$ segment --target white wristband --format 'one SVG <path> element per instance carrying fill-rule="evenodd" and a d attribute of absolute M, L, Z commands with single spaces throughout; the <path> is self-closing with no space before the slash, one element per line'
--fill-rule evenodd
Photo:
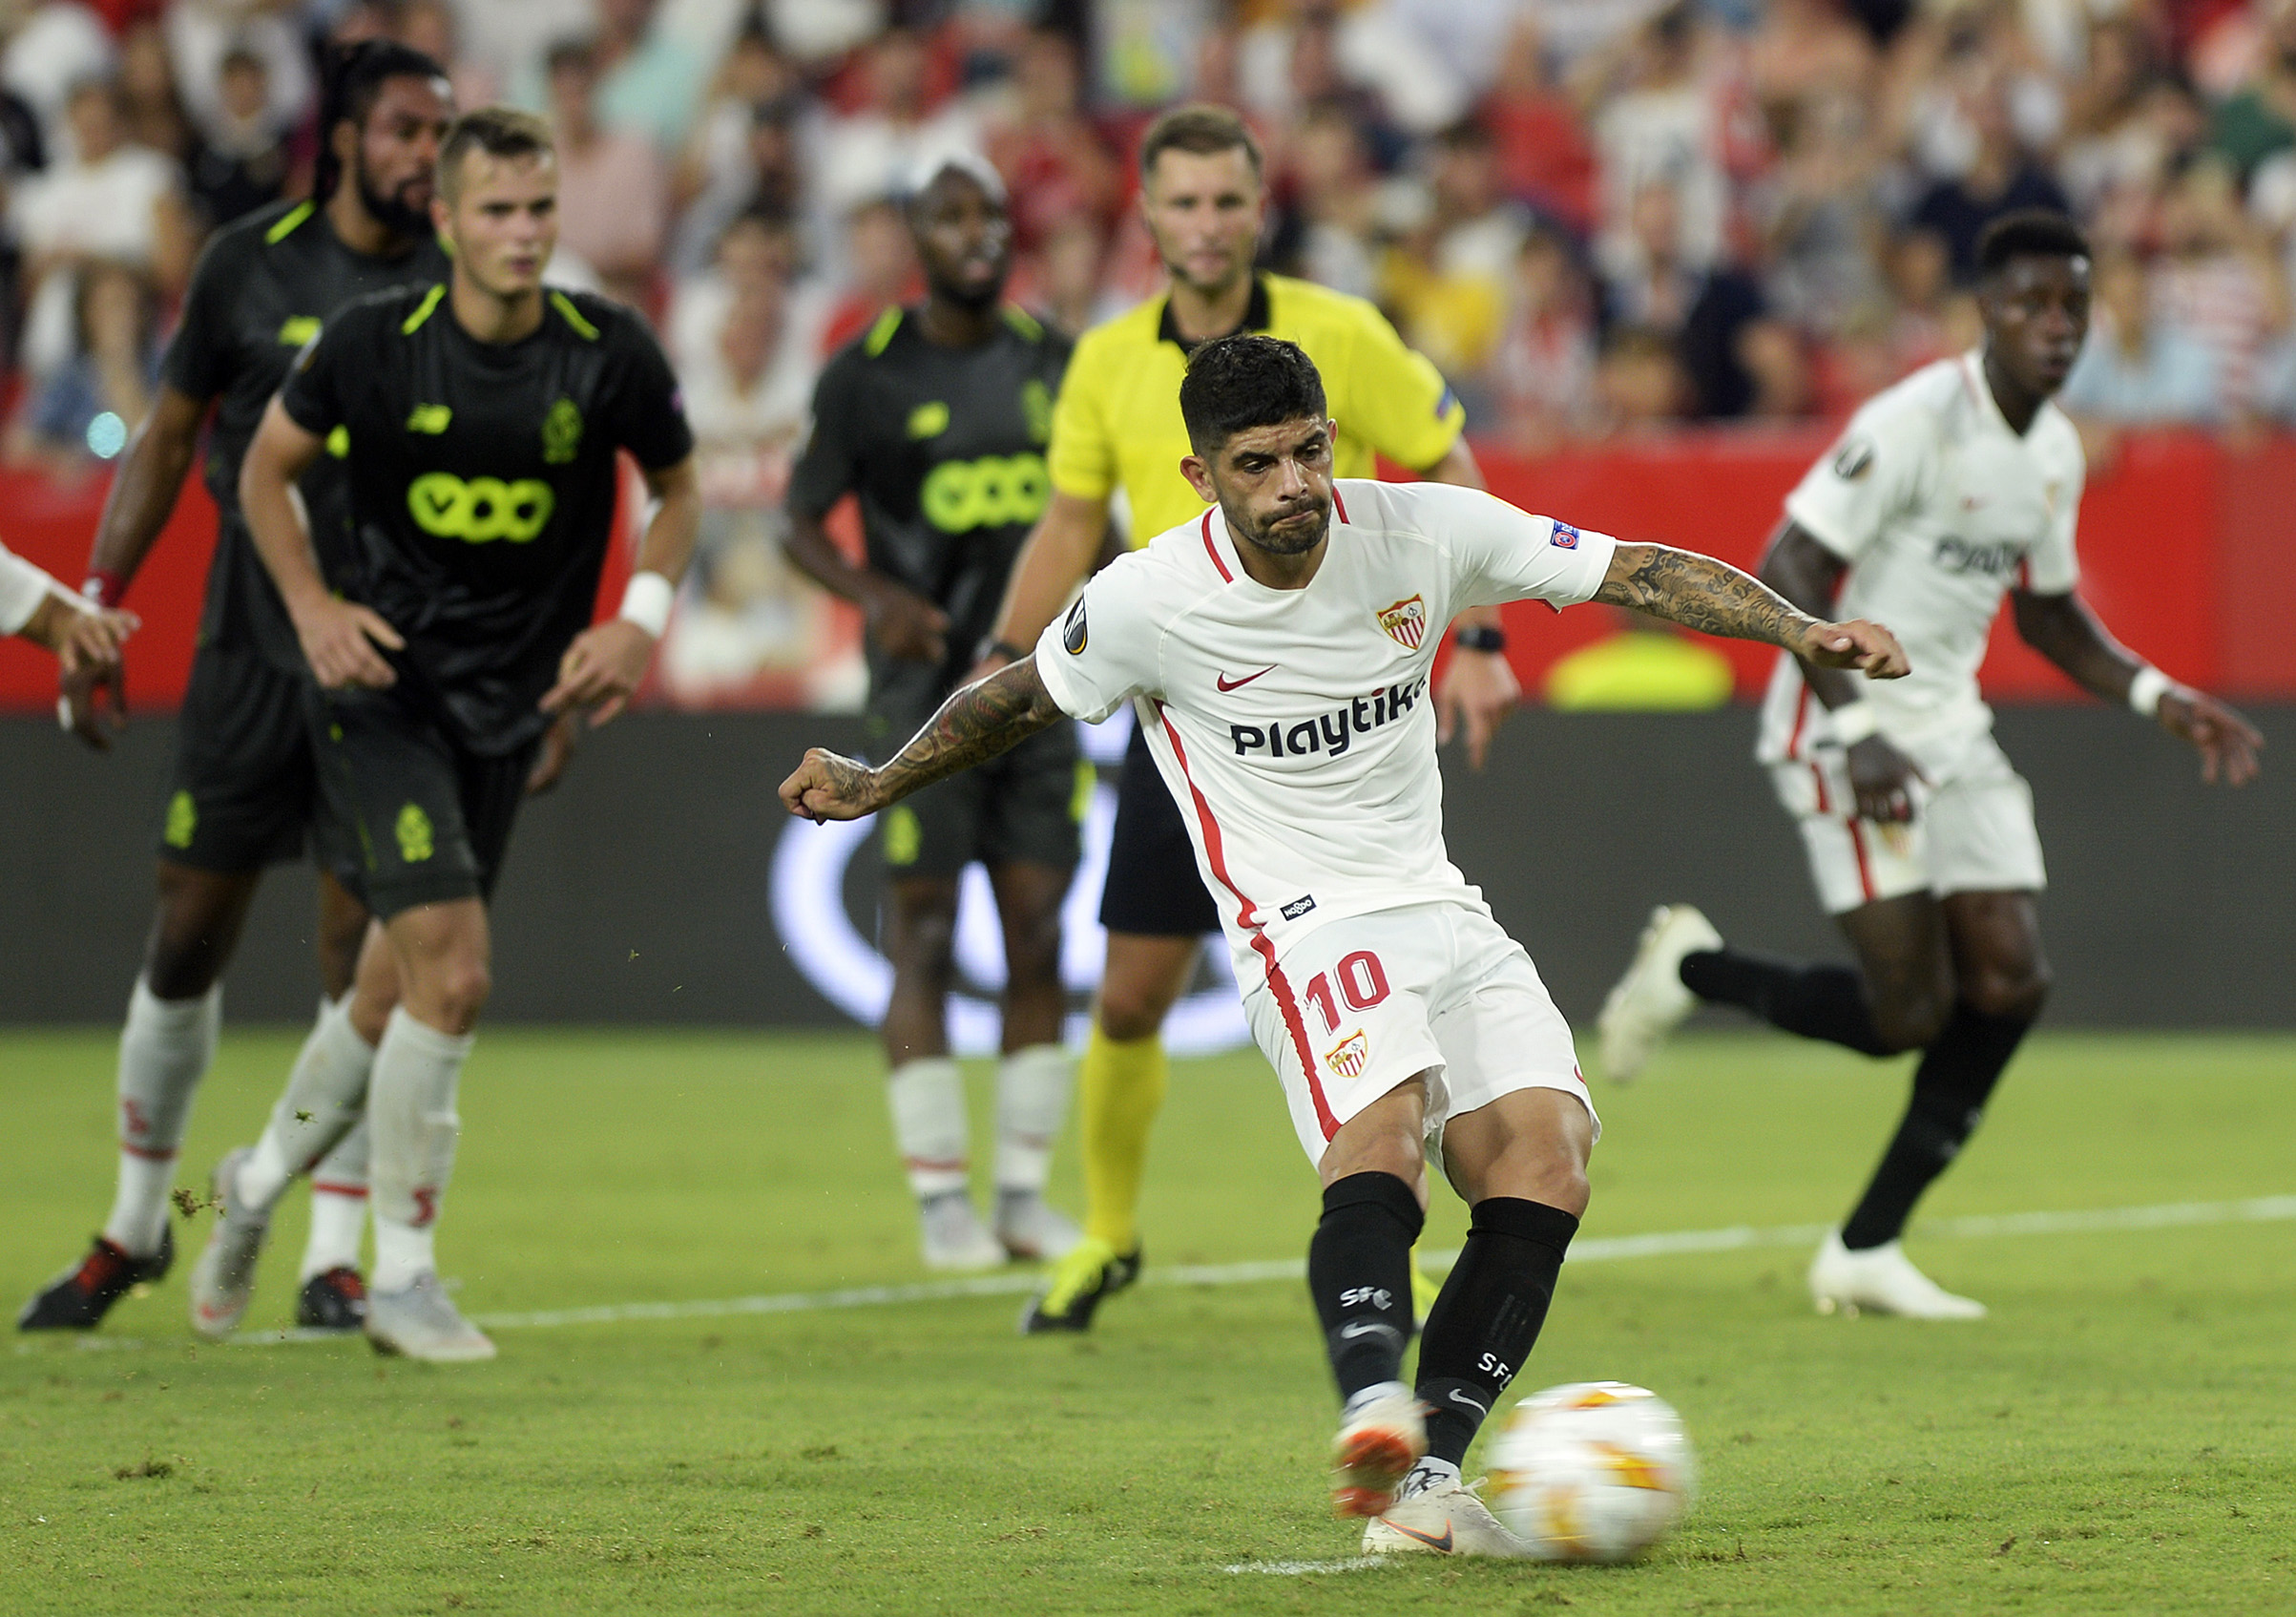
<path fill-rule="evenodd" d="M 642 571 L 633 575 L 627 585 L 618 616 L 643 629 L 657 640 L 666 631 L 675 595 L 675 587 L 665 576 L 654 571 Z"/>
<path fill-rule="evenodd" d="M 2156 718 L 2161 697 L 2173 688 L 2173 682 L 2156 667 L 2145 665 L 2134 675 L 2128 692 L 2128 704 L 2134 712 L 2148 719 Z"/>
<path fill-rule="evenodd" d="M 1829 710 L 1828 721 L 1834 741 L 1845 747 L 1850 747 L 1879 732 L 1878 719 L 1869 704 L 1862 699 Z"/>

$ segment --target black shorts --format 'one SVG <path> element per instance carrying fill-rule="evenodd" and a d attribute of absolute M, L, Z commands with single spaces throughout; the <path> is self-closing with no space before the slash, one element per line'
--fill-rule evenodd
<path fill-rule="evenodd" d="M 316 807 L 316 780 L 305 704 L 305 679 L 277 667 L 254 650 L 210 647 L 197 651 L 180 710 L 177 745 L 158 838 L 160 859 L 207 872 L 235 875 L 301 857 Z"/>
<path fill-rule="evenodd" d="M 1194 936 L 1219 930 L 1220 918 L 1213 899 L 1201 881 L 1186 825 L 1147 747 L 1143 732 L 1136 726 L 1124 760 L 1099 919 L 1109 932 L 1150 936 Z"/>
<path fill-rule="evenodd" d="M 1080 829 L 1096 780 L 1092 765 L 1081 757 L 1074 723 L 1065 719 L 985 764 L 920 790 L 879 815 L 878 845 L 890 877 L 955 878 L 971 861 L 991 869 L 1019 861 L 1072 871 L 1080 858 Z M 873 709 L 868 724 L 872 755 L 890 756 L 930 715 Z"/>
<path fill-rule="evenodd" d="M 532 742 L 504 756 L 478 755 L 461 743 L 442 720 L 431 718 L 386 690 L 311 691 L 310 709 L 322 805 L 320 823 L 323 843 L 345 870 L 344 883 L 377 918 L 385 920 L 421 904 L 491 895 L 540 741 Z"/>

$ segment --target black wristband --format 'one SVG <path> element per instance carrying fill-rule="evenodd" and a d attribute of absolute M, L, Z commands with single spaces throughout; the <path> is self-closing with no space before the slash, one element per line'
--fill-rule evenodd
<path fill-rule="evenodd" d="M 976 661 L 982 661 L 992 655 L 1002 657 L 1010 662 L 1017 662 L 1032 655 L 1029 650 L 992 637 L 985 641 L 976 656 Z"/>
<path fill-rule="evenodd" d="M 1493 626 L 1477 625 L 1462 627 L 1453 632 L 1453 644 L 1462 649 L 1489 653 L 1501 653 L 1506 647 L 1506 636 L 1503 629 Z"/>

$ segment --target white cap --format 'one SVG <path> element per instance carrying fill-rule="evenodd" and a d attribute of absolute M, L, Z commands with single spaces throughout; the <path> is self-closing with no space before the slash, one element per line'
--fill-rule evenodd
<path fill-rule="evenodd" d="M 926 151 L 908 166 L 899 190 L 899 199 L 905 202 L 914 201 L 945 173 L 953 170 L 979 183 L 991 198 L 1002 204 L 1007 199 L 1007 188 L 1001 176 L 984 155 L 968 147 L 947 146 Z"/>

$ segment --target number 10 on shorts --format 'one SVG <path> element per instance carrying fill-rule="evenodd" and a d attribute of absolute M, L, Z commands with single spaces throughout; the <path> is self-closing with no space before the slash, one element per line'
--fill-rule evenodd
<path fill-rule="evenodd" d="M 1370 951 L 1357 951 L 1343 957 L 1329 973 L 1319 973 L 1306 985 L 1304 998 L 1318 1010 L 1327 1033 L 1338 1033 L 1342 1018 L 1333 991 L 1336 977 L 1338 998 L 1355 1012 L 1367 1012 L 1385 1001 L 1390 993 L 1388 977 L 1378 956 Z"/>

